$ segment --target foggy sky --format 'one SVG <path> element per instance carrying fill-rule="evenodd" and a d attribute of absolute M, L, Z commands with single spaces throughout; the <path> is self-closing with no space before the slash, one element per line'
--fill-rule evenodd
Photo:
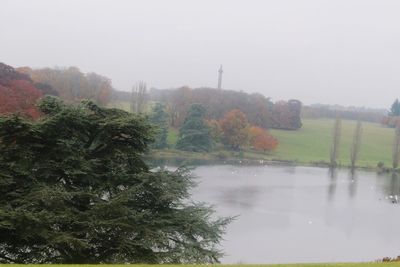
<path fill-rule="evenodd" d="M 376 0 L 277 0 L 273 1 L 229 0 L 125 0 L 0 0 L 0 61 L 13 66 L 49 67 L 60 66 L 78 66 L 83 72 L 93 71 L 111 78 L 115 88 L 128 91 L 137 80 L 145 80 L 149 86 L 159 88 L 217 86 L 217 72 L 220 64 L 224 65 L 223 88 L 263 93 L 275 100 L 296 98 L 307 104 L 322 103 L 387 108 L 400 93 L 400 1 Z"/>

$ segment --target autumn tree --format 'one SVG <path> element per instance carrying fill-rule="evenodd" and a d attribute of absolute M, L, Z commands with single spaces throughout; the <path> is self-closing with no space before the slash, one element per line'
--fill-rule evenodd
<path fill-rule="evenodd" d="M 36 107 L 36 103 L 38 99 L 42 96 L 42 92 L 34 85 L 29 76 L 16 72 L 15 69 L 10 66 L 0 63 L 0 115 L 19 114 L 33 119 L 37 119 L 40 115 L 40 114 Z"/>
<path fill-rule="evenodd" d="M 197 103 L 202 105 L 207 109 L 206 117 L 210 119 L 219 120 L 229 111 L 235 109 L 239 109 L 245 114 L 247 119 L 250 124 L 265 128 L 275 128 L 295 130 L 301 127 L 301 120 L 300 115 L 302 107 L 301 102 L 296 100 L 282 101 L 274 104 L 268 97 L 258 93 L 254 93 L 250 94 L 242 91 L 224 90 L 219 90 L 211 88 L 199 88 L 193 89 L 186 87 L 175 89 L 167 89 L 163 90 L 155 89 L 150 90 L 149 96 L 153 101 L 157 101 L 165 103 L 171 118 L 172 127 L 179 127 L 183 122 L 191 105 Z"/>
<path fill-rule="evenodd" d="M 41 91 L 43 95 L 58 96 L 59 96 L 59 94 L 51 85 L 43 83 L 37 82 L 33 84 L 35 85 L 35 87 Z"/>
<path fill-rule="evenodd" d="M 109 103 L 111 99 L 111 94 L 113 89 L 111 79 L 108 78 L 104 76 L 92 72 L 85 75 L 87 86 L 87 96 L 86 98 L 94 101 L 102 105 L 105 105 Z"/>
<path fill-rule="evenodd" d="M 248 138 L 248 133 L 247 129 L 248 125 L 247 119 L 245 115 L 242 111 L 238 109 L 234 109 L 225 114 L 223 118 L 220 120 L 220 124 L 223 134 L 223 142 L 228 146 L 233 149 L 238 150 L 242 148 L 247 142 Z"/>
<path fill-rule="evenodd" d="M 186 118 L 184 122 L 179 131 L 178 140 L 176 146 L 179 149 L 189 151 L 201 152 L 206 151 L 210 151 L 212 147 L 212 142 L 210 134 L 210 130 L 207 125 L 205 121 L 205 111 L 204 107 L 198 104 L 192 105 Z"/>
<path fill-rule="evenodd" d="M 32 69 L 28 67 L 22 67 L 17 70 L 22 73 L 28 74 L 35 83 L 46 84 L 50 86 L 58 93 L 55 94 L 68 102 L 78 102 L 84 99 L 89 99 L 94 101 L 99 104 L 104 105 L 108 104 L 111 98 L 111 94 L 113 90 L 112 84 L 110 79 L 104 76 L 93 73 L 82 73 L 79 68 L 75 67 L 61 68 L 52 68 Z"/>
<path fill-rule="evenodd" d="M 251 144 L 257 136 L 262 135 L 265 131 L 266 130 L 262 128 L 257 126 L 250 126 L 248 129 L 249 136 L 249 140 Z"/>
<path fill-rule="evenodd" d="M 184 86 L 173 91 L 168 98 L 169 100 L 167 103 L 167 109 L 169 110 L 169 114 L 171 119 L 171 127 L 180 127 L 184 121 L 188 114 L 189 110 L 193 104 L 200 103 L 204 107 L 204 103 L 193 101 L 192 94 L 193 90 L 188 87 Z"/>
<path fill-rule="evenodd" d="M 251 126 L 249 129 L 249 140 L 251 145 L 255 150 L 259 150 L 264 152 L 269 151 L 275 150 L 277 148 L 278 144 L 278 140 L 275 138 L 269 133 L 264 129 L 256 126 Z"/>
<path fill-rule="evenodd" d="M 212 120 L 207 120 L 206 122 L 210 130 L 210 135 L 215 144 L 221 142 L 222 138 L 222 130 L 220 125 L 218 121 L 216 120 L 210 119 Z"/>
<path fill-rule="evenodd" d="M 290 130 L 300 129 L 302 125 L 300 116 L 301 112 L 302 105 L 300 101 L 296 100 L 291 100 L 287 102 L 285 101 L 280 101 L 274 104 L 273 109 L 273 128 L 285 129 Z"/>

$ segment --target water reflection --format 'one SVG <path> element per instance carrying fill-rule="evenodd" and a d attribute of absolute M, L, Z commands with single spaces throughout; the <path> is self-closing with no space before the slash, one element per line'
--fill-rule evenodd
<path fill-rule="evenodd" d="M 252 186 L 244 186 L 246 187 L 234 188 L 226 189 L 221 192 L 220 201 L 225 204 L 228 205 L 232 206 L 236 206 L 241 210 L 247 210 L 252 208 L 257 204 L 257 200 L 258 196 L 260 193 L 260 188 L 259 188 Z"/>
<path fill-rule="evenodd" d="M 354 198 L 357 192 L 357 188 L 358 178 L 357 171 L 353 168 L 352 168 L 349 173 L 348 191 L 349 193 L 350 198 Z"/>
<path fill-rule="evenodd" d="M 207 202 L 214 205 L 219 215 L 226 216 L 239 216 L 228 228 L 221 247 L 227 255 L 222 259 L 222 263 L 269 263 L 371 261 L 388 256 L 394 257 L 398 255 L 400 229 L 398 225 L 400 218 L 400 206 L 392 204 L 393 198 L 400 195 L 400 177 L 396 175 L 377 175 L 373 172 L 353 171 L 342 169 L 330 170 L 323 168 L 300 167 L 290 168 L 275 166 L 251 166 L 215 165 L 213 166 L 200 166 L 194 170 L 200 181 L 199 187 L 194 190 L 192 199 Z"/>
<path fill-rule="evenodd" d="M 328 171 L 328 176 L 330 180 L 329 182 L 328 191 L 328 201 L 332 201 L 336 191 L 337 175 L 337 168 L 329 168 Z"/>
<path fill-rule="evenodd" d="M 378 176 L 384 181 L 382 188 L 385 195 L 385 200 L 394 204 L 398 203 L 400 200 L 400 179 L 398 174 L 394 172 L 393 172 L 390 179 L 384 179 L 388 177 L 386 175 L 382 176 L 383 175 Z"/>

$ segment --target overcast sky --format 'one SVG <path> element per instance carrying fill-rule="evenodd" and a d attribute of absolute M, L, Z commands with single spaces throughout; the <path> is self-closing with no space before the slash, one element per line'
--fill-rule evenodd
<path fill-rule="evenodd" d="M 400 93 L 400 1 L 378 0 L 277 0 L 273 1 L 229 0 L 77 0 L 0 0 L 0 61 L 13 66 L 49 67 L 58 66 L 76 66 L 85 72 L 93 71 L 111 78 L 115 88 L 128 91 L 137 80 L 145 80 L 151 87 L 166 88 L 183 86 L 198 87 L 202 86 L 217 87 L 217 69 L 221 63 L 224 69 L 223 88 L 263 93 L 275 100 L 296 98 L 306 103 L 324 103 L 387 108 Z"/>

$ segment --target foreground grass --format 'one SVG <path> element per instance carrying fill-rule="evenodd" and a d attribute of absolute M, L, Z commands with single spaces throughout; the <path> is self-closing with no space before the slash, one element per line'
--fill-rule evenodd
<path fill-rule="evenodd" d="M 270 265 L 266 264 L 266 265 L 262 264 L 246 265 L 239 264 L 235 265 L 213 265 L 211 266 L 231 267 L 229 266 L 236 267 L 282 267 L 286 266 L 291 267 L 389 267 L 400 266 L 400 261 L 399 263 L 391 262 L 386 263 L 331 263 L 323 264 L 325 263 L 311 264 L 278 264 Z M 39 266 L 43 267 L 58 267 L 56 266 L 65 267 L 92 266 L 113 267 L 122 267 L 126 266 L 141 267 L 157 267 L 161 266 L 170 267 L 188 267 L 203 266 L 201 265 L 138 265 L 140 264 L 134 265 L 75 265 L 68 265 L 70 264 L 62 265 L 49 265 L 45 264 Z M 32 266 L 38 266 L 40 265 L 27 264 L 0 265 L 1 266 L 25 267 Z"/>

